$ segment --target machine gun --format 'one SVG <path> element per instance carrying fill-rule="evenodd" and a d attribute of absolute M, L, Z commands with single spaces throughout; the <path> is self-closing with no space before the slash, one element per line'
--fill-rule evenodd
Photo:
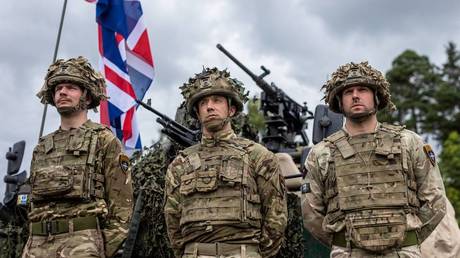
<path fill-rule="evenodd" d="M 182 146 L 187 147 L 191 146 L 199 142 L 201 135 L 199 130 L 191 130 L 178 123 L 167 116 L 151 107 L 150 99 L 147 104 L 136 98 L 136 102 L 148 110 L 155 114 L 159 116 L 156 120 L 159 124 L 163 126 L 161 132 L 165 134 L 175 142 Z"/>
<path fill-rule="evenodd" d="M 273 83 L 269 84 L 263 78 L 271 72 L 263 66 L 261 66 L 263 73 L 258 76 L 252 72 L 231 54 L 221 45 L 217 44 L 217 48 L 221 51 L 250 76 L 263 91 L 261 94 L 261 108 L 266 119 L 267 130 L 262 137 L 262 141 L 268 149 L 275 153 L 283 152 L 284 153 L 297 153 L 297 146 L 309 146 L 309 140 L 305 131 L 307 127 L 307 120 L 314 118 L 312 113 L 305 104 L 301 105 L 296 102 Z M 297 135 L 301 137 L 301 142 L 296 142 Z"/>

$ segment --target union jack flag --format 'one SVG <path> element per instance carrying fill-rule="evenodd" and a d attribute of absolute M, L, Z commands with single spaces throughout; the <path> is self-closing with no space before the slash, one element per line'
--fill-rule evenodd
<path fill-rule="evenodd" d="M 96 20 L 98 24 L 98 42 L 100 57 L 100 70 L 106 79 L 107 87 L 107 94 L 110 99 L 101 103 L 100 114 L 101 123 L 109 125 L 128 151 L 142 148 L 139 130 L 136 119 L 137 104 L 134 99 L 142 100 L 146 92 L 154 80 L 154 63 L 150 48 L 149 40 L 146 28 L 143 23 L 142 18 L 143 14 L 140 1 L 136 0 L 86 0 L 96 3 Z"/>

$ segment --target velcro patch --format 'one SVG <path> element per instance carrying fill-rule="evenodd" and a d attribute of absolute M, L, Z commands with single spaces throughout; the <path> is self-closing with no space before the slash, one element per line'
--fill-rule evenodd
<path fill-rule="evenodd" d="M 427 157 L 430 161 L 430 162 L 434 167 L 436 163 L 436 159 L 435 154 L 430 145 L 429 144 L 425 144 L 423 147 L 423 149 Z"/>
<path fill-rule="evenodd" d="M 311 192 L 310 183 L 303 183 L 305 184 L 301 185 L 301 193 L 307 193 Z"/>
<path fill-rule="evenodd" d="M 123 154 L 120 154 L 119 157 L 119 164 L 122 171 L 126 173 L 128 170 L 129 169 L 130 163 L 129 157 Z"/>

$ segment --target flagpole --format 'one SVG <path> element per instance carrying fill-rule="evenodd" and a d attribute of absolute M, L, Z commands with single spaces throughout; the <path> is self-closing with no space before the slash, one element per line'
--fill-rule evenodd
<path fill-rule="evenodd" d="M 61 35 L 66 8 L 67 2 L 67 0 L 64 0 L 64 2 L 61 15 L 60 23 L 58 31 L 58 33 L 55 46 L 54 54 L 52 63 L 56 62 L 58 50 L 60 42 Z M 40 130 L 39 135 L 39 137 L 42 137 L 43 133 L 46 116 L 47 110 L 47 104 L 44 104 L 44 108 L 42 118 Z"/>

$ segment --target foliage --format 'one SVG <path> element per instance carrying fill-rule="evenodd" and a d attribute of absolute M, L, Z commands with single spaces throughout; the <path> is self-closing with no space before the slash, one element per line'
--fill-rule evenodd
<path fill-rule="evenodd" d="M 261 110 L 260 109 L 260 100 L 259 100 L 254 97 L 254 98 L 249 100 L 247 103 L 249 121 L 248 121 L 250 125 L 256 129 L 259 133 L 262 133 L 265 129 L 266 125 L 265 124 L 265 118 Z"/>
<path fill-rule="evenodd" d="M 422 56 L 411 50 L 406 50 L 392 61 L 392 68 L 387 72 L 386 77 L 390 84 L 392 99 L 398 109 L 392 114 L 384 113 L 378 118 L 382 121 L 393 122 L 398 122 L 405 125 L 416 133 L 431 132 L 432 125 L 427 123 L 427 117 L 432 117 L 431 113 L 433 112 L 431 106 L 434 102 L 434 94 L 436 86 L 441 80 L 440 76 L 437 72 L 436 66 L 432 64 L 427 56 Z"/>
<path fill-rule="evenodd" d="M 456 131 L 452 132 L 444 143 L 442 152 L 440 156 L 440 160 L 439 165 L 442 173 L 446 188 L 447 196 L 452 203 L 454 208 L 456 212 L 456 217 L 458 222 L 460 223 L 460 154 L 460 134 Z"/>

